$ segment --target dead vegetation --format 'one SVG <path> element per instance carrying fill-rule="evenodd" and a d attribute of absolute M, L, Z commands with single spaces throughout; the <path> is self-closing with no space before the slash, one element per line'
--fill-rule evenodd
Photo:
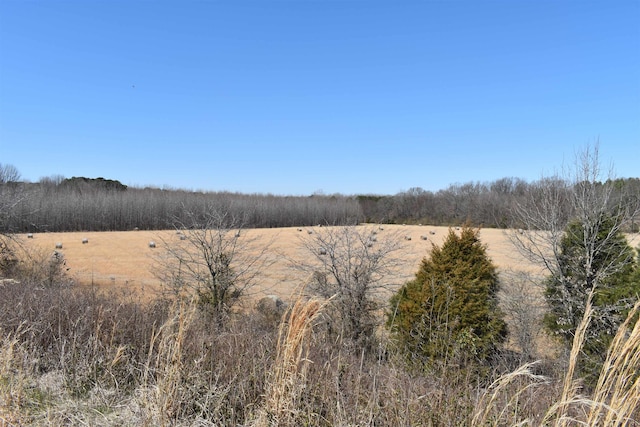
<path fill-rule="evenodd" d="M 575 374 L 575 364 L 584 340 L 579 332 L 569 357 L 539 350 L 528 338 L 536 330 L 527 323 L 537 321 L 510 293 L 504 299 L 513 303 L 512 317 L 522 323 L 521 339 L 493 365 L 493 372 L 480 379 L 471 371 L 443 365 L 424 370 L 410 369 L 394 350 L 384 330 L 377 331 L 377 346 L 367 354 L 350 351 L 348 344 L 331 330 L 326 300 L 295 298 L 280 319 L 249 308 L 233 315 L 223 329 L 214 324 L 189 300 L 150 299 L 136 290 L 75 285 L 67 279 L 65 263 L 52 263 L 48 253 L 35 251 L 27 258 L 6 256 L 13 271 L 21 273 L 19 280 L 3 280 L 0 304 L 0 426 L 46 426 L 81 425 L 112 426 L 212 426 L 227 425 L 250 426 L 410 426 L 515 426 L 640 426 L 640 326 L 637 305 L 615 336 L 597 385 L 588 389 Z M 81 239 L 68 239 L 65 248 L 82 247 Z M 85 251 L 105 244 L 91 236 L 91 245 L 84 245 Z M 139 246 L 144 250 L 149 237 L 142 235 Z M 591 311 L 585 310 L 584 325 L 590 321 Z"/>
<path fill-rule="evenodd" d="M 136 294 L 100 292 L 84 288 L 62 287 L 46 288 L 28 283 L 6 282 L 0 304 L 0 422 L 4 425 L 104 425 L 173 426 L 192 425 L 299 426 L 361 425 L 366 426 L 424 425 L 429 426 L 541 425 L 638 426 L 640 390 L 640 323 L 636 323 L 638 304 L 617 333 L 598 384 L 593 390 L 584 389 L 572 369 L 553 359 L 529 363 L 511 370 L 496 370 L 492 377 L 480 382 L 469 372 L 442 367 L 420 372 L 409 370 L 380 337 L 380 347 L 372 357 L 345 351 L 342 342 L 330 339 L 324 327 L 325 301 L 298 298 L 275 326 L 253 312 L 238 316 L 224 331 L 211 326 L 191 302 L 141 302 Z M 575 360 L 582 343 L 579 333 L 568 366 Z M 590 310 L 583 321 L 589 322 Z"/>

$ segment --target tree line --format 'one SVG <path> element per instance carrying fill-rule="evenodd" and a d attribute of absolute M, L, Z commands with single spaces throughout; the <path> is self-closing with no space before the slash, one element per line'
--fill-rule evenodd
<path fill-rule="evenodd" d="M 224 211 L 249 228 L 262 228 L 317 225 L 350 225 L 363 222 L 450 225 L 472 224 L 476 226 L 507 228 L 522 227 L 514 213 L 514 208 L 552 188 L 556 188 L 560 193 L 570 194 L 572 184 L 562 178 L 552 177 L 530 182 L 517 178 L 503 178 L 490 182 L 472 182 L 456 184 L 435 192 L 416 187 L 394 195 L 332 195 L 288 196 L 269 194 L 247 194 L 228 192 L 204 192 L 173 189 L 127 187 L 116 180 L 78 177 L 68 178 L 57 176 L 43 178 L 34 183 L 20 181 L 20 174 L 14 166 L 0 164 L 0 226 L 2 232 L 85 231 L 108 231 L 142 229 L 165 229 L 189 219 L 186 215 L 200 214 L 205 216 L 210 210 Z M 640 200 L 640 178 L 623 178 L 598 184 L 613 189 L 611 203 L 637 204 Z M 637 219 L 633 218 L 630 224 L 631 232 L 640 229 Z M 568 197 L 559 197 L 556 203 L 568 203 Z"/>

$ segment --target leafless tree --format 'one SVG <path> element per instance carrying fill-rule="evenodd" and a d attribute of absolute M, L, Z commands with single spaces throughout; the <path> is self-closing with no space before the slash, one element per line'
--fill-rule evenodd
<path fill-rule="evenodd" d="M 0 163 L 0 232 L 7 237 L 7 233 L 11 231 L 11 219 L 16 216 L 16 212 L 17 206 L 25 200 L 25 196 L 24 189 L 20 182 L 20 173 L 14 165 Z"/>
<path fill-rule="evenodd" d="M 347 343 L 359 349 L 369 349 L 374 340 L 374 332 L 381 318 L 379 310 L 390 295 L 390 283 L 402 260 L 396 255 L 405 241 L 402 236 L 389 232 L 375 234 L 378 229 L 371 226 L 320 227 L 313 233 L 301 238 L 301 245 L 308 256 L 305 262 L 296 264 L 297 269 L 308 272 L 311 278 L 308 285 L 311 292 L 325 298 L 332 298 L 331 306 L 334 314 L 338 331 Z"/>
<path fill-rule="evenodd" d="M 598 147 L 588 148 L 577 154 L 574 166 L 563 174 L 540 180 L 536 186 L 532 186 L 527 197 L 517 204 L 514 211 L 517 223 L 522 225 L 522 229 L 510 232 L 511 240 L 520 253 L 544 269 L 549 277 L 562 285 L 558 287 L 560 293 L 557 297 L 557 303 L 564 306 L 567 313 L 566 318 L 579 318 L 584 307 L 586 297 L 591 292 L 601 289 L 606 282 L 629 263 L 633 263 L 633 251 L 628 251 L 616 241 L 639 210 L 637 199 L 622 197 L 615 193 L 611 170 L 603 180 L 599 160 Z M 569 224 L 574 224 L 579 233 L 570 237 L 580 242 L 569 263 L 563 251 L 563 240 L 567 234 Z M 620 253 L 611 254 L 612 248 L 620 248 Z M 605 308 L 600 316 L 606 316 Z"/>
<path fill-rule="evenodd" d="M 199 213 L 189 212 L 187 217 L 190 221 L 176 221 L 177 232 L 174 239 L 161 239 L 163 251 L 157 258 L 157 275 L 174 296 L 195 295 L 202 309 L 212 315 L 219 326 L 224 326 L 229 314 L 242 298 L 248 296 L 262 273 L 271 261 L 268 255 L 270 242 L 260 242 L 258 237 L 247 237 L 247 233 L 241 233 L 243 222 L 227 213 L 210 207 Z"/>
<path fill-rule="evenodd" d="M 559 259 L 561 255 L 560 246 L 561 240 L 570 221 L 577 220 L 585 231 L 585 250 L 583 264 L 586 270 L 592 269 L 595 257 L 603 247 L 611 243 L 609 239 L 599 240 L 600 248 L 595 245 L 602 223 L 603 215 L 615 219 L 612 229 L 608 232 L 608 238 L 613 238 L 615 233 L 624 230 L 633 217 L 638 215 L 640 208 L 636 199 L 614 197 L 614 191 L 612 171 L 603 179 L 599 161 L 598 147 L 588 148 L 576 155 L 575 167 L 564 174 L 542 179 L 531 188 L 526 198 L 516 204 L 514 214 L 516 222 L 523 224 L 523 228 L 509 232 L 511 239 L 520 252 L 530 260 L 543 267 L 552 275 L 562 275 Z M 597 282 L 613 273 L 620 266 L 611 263 L 598 273 Z"/>
<path fill-rule="evenodd" d="M 21 177 L 20 173 L 16 167 L 10 164 L 4 164 L 0 163 L 0 184 L 16 182 L 20 181 Z"/>
<path fill-rule="evenodd" d="M 520 353 L 520 363 L 531 362 L 536 356 L 536 342 L 543 329 L 543 318 L 546 307 L 543 295 L 544 290 L 541 284 L 542 280 L 530 272 L 522 271 L 504 271 L 500 273 L 502 285 L 500 292 L 500 306 L 508 318 L 510 330 L 510 336 Z"/>

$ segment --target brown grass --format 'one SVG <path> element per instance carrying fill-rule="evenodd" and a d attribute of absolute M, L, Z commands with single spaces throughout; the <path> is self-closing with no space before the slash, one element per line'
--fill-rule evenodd
<path fill-rule="evenodd" d="M 254 423 L 255 427 L 274 426 L 293 426 L 297 424 L 300 393 L 304 389 L 307 382 L 308 365 L 313 362 L 308 359 L 310 345 L 309 338 L 315 321 L 328 301 L 321 301 L 314 299 L 305 300 L 300 294 L 290 309 L 284 316 L 279 329 L 275 360 L 268 377 L 265 403 Z"/>
<path fill-rule="evenodd" d="M 481 397 L 471 425 L 477 426 L 494 425 L 533 425 L 562 427 L 574 425 L 593 427 L 605 426 L 610 427 L 640 426 L 640 404 L 640 323 L 637 319 L 637 315 L 640 310 L 640 301 L 637 302 L 617 331 L 600 374 L 596 387 L 590 396 L 581 394 L 581 379 L 575 377 L 576 368 L 585 340 L 585 333 L 593 315 L 592 299 L 594 293 L 590 293 L 587 300 L 583 317 L 577 328 L 573 342 L 567 370 L 561 383 L 561 391 L 546 411 L 541 421 L 536 423 L 529 419 L 519 417 L 518 411 L 521 396 L 531 389 L 548 382 L 548 378 L 533 374 L 531 367 L 535 364 L 526 364 L 512 372 L 499 377 Z M 526 381 L 514 388 L 509 387 L 520 378 Z M 499 396 L 507 390 L 508 398 L 501 401 Z"/>
<path fill-rule="evenodd" d="M 638 301 L 625 321 L 618 330 L 610 347 L 592 399 L 596 404 L 592 405 L 587 422 L 591 426 L 605 425 L 610 426 L 617 426 L 640 425 L 640 372 L 640 321 L 636 321 L 634 326 L 631 319 L 637 319 L 637 314 L 640 310 L 640 301 Z"/>
<path fill-rule="evenodd" d="M 193 321 L 196 307 L 194 303 L 176 302 L 170 311 L 172 315 L 151 337 L 147 362 L 143 370 L 142 385 L 137 391 L 138 401 L 142 410 L 142 418 L 145 424 L 164 426 L 173 425 L 181 413 L 181 406 L 190 404 L 184 399 L 183 390 L 185 365 L 184 364 L 184 348 L 187 331 Z"/>
<path fill-rule="evenodd" d="M 153 272 L 154 264 L 154 255 L 162 251 L 161 241 L 170 242 L 178 237 L 175 231 L 128 231 L 124 232 L 80 232 L 58 233 L 34 233 L 33 239 L 22 238 L 26 246 L 36 246 L 53 251 L 57 242 L 63 242 L 63 250 L 71 275 L 81 283 L 105 286 L 118 286 L 147 291 L 157 289 L 160 284 Z M 296 227 L 268 229 L 249 229 L 244 232 L 249 237 L 256 237 L 265 243 L 273 241 L 270 255 L 274 262 L 261 280 L 260 285 L 264 294 L 276 294 L 287 300 L 306 278 L 300 278 L 298 272 L 291 269 L 289 260 L 300 261 L 307 256 L 299 239 L 306 237 L 306 227 L 301 233 Z M 395 282 L 400 284 L 412 278 L 418 268 L 423 257 L 427 256 L 433 243 L 441 245 L 448 232 L 448 227 L 408 225 L 385 225 L 385 230 L 378 233 L 396 233 L 415 237 L 410 241 L 404 241 L 400 257 L 406 260 Z M 516 252 L 503 230 L 491 229 L 482 229 L 480 236 L 483 243 L 487 245 L 489 255 L 499 268 L 515 270 L 531 265 Z M 147 247 L 150 240 L 155 240 L 159 247 L 154 249 Z M 419 239 L 419 235 L 428 235 L 428 241 Z M 88 238 L 89 244 L 82 244 L 82 238 Z"/>

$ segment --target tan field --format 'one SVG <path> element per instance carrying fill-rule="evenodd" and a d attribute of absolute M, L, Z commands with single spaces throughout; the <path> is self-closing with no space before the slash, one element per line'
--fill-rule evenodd
<path fill-rule="evenodd" d="M 148 293 L 159 289 L 161 283 L 154 275 L 154 258 L 163 252 L 163 243 L 178 239 L 175 231 L 128 231 L 124 232 L 93 232 L 35 233 L 32 239 L 22 238 L 28 247 L 33 245 L 54 252 L 56 243 L 62 243 L 63 247 L 60 251 L 65 255 L 70 275 L 80 283 L 104 286 L 122 286 Z M 307 227 L 300 231 L 294 227 L 289 228 L 251 229 L 243 231 L 243 236 L 256 237 L 259 242 L 273 241 L 268 252 L 273 264 L 260 276 L 257 293 L 278 295 L 286 300 L 295 289 L 307 280 L 300 272 L 292 269 L 290 260 L 302 261 L 310 255 L 302 245 L 302 240 L 311 238 L 307 231 L 322 231 L 317 227 Z M 448 227 L 409 225 L 384 225 L 384 230 L 379 230 L 378 225 L 362 225 L 377 231 L 381 241 L 386 233 L 403 242 L 399 258 L 403 260 L 398 277 L 388 278 L 389 283 L 400 284 L 411 279 L 417 270 L 421 261 L 430 251 L 432 244 L 441 245 L 448 232 Z M 481 229 L 480 234 L 481 241 L 487 246 L 489 256 L 501 271 L 510 270 L 537 270 L 515 250 L 504 230 L 492 229 Z M 634 248 L 640 244 L 640 235 L 629 236 L 629 242 Z M 156 248 L 149 248 L 149 241 L 156 241 Z M 410 236 L 412 240 L 405 240 L 404 236 Z M 427 236 L 428 240 L 422 240 L 420 236 Z M 83 239 L 88 239 L 88 243 L 82 244 Z"/>

